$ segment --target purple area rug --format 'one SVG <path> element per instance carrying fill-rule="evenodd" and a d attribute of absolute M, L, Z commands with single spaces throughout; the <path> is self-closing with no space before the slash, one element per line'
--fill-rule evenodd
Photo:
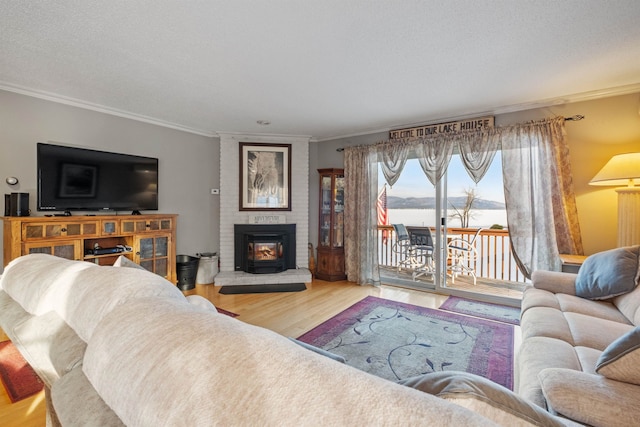
<path fill-rule="evenodd" d="M 240 316 L 237 314 L 218 307 L 216 307 L 217 312 L 231 317 L 235 317 Z"/>
<path fill-rule="evenodd" d="M 453 296 L 449 296 L 445 302 L 439 307 L 440 309 L 458 313 L 511 324 L 515 325 L 519 325 L 520 312 L 519 308 L 497 304 L 490 303 L 461 298 Z"/>
<path fill-rule="evenodd" d="M 0 343 L 0 378 L 6 389 L 9 399 L 13 403 L 29 397 L 43 389 L 44 385 L 41 380 L 30 365 L 26 361 L 12 342 L 7 340 Z"/>
<path fill-rule="evenodd" d="M 482 376 L 511 389 L 513 388 L 513 356 L 514 328 L 510 325 L 486 320 L 369 296 L 298 338 L 302 341 L 344 357 L 347 364 L 380 377 L 395 381 L 427 373 L 449 370 L 464 371 Z"/>

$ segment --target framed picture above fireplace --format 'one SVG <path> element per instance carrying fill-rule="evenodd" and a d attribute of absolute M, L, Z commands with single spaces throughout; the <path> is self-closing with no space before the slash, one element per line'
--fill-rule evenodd
<path fill-rule="evenodd" d="M 240 191 L 239 210 L 244 211 L 255 211 L 270 210 L 291 211 L 291 144 L 283 144 L 250 143 L 244 142 L 239 144 L 240 150 Z"/>

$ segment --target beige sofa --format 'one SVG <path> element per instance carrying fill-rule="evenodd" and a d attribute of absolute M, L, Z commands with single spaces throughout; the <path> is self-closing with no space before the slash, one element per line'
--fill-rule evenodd
<path fill-rule="evenodd" d="M 200 297 L 185 297 L 175 286 L 156 275 L 140 269 L 99 266 L 79 261 L 69 261 L 44 254 L 32 254 L 13 260 L 4 270 L 0 283 L 0 325 L 45 382 L 49 425 L 92 426 L 327 425 L 371 426 L 375 425 L 504 426 L 561 425 L 565 423 L 507 390 L 478 377 L 461 373 L 443 373 L 415 378 L 402 385 L 381 379 L 311 351 L 276 333 L 218 313 L 211 303 Z"/>
<path fill-rule="evenodd" d="M 532 277 L 533 286 L 524 292 L 521 319 L 522 343 L 516 356 L 515 377 L 515 391 L 521 396 L 552 412 L 588 425 L 599 426 L 627 426 L 640 424 L 640 326 L 640 289 L 637 285 L 640 274 L 638 259 L 639 246 L 608 251 L 588 257 L 578 274 L 542 271 L 535 272 Z"/>

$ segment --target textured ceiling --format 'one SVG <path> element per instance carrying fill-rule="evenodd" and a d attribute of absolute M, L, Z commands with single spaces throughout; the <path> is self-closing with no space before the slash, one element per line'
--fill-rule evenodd
<path fill-rule="evenodd" d="M 44 1 L 4 0 L 0 2 L 0 88 L 135 117 L 209 135 L 219 132 L 249 132 L 308 135 L 318 140 L 382 130 L 412 124 L 506 111 L 570 99 L 578 95 L 640 90 L 640 0 L 519 1 L 313 0 L 213 0 L 191 1 L 165 0 Z M 271 121 L 270 126 L 258 126 L 257 120 Z"/>

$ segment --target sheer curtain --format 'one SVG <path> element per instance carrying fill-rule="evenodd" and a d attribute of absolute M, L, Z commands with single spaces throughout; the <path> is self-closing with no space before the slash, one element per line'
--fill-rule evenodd
<path fill-rule="evenodd" d="M 435 185 L 445 174 L 453 152 L 454 142 L 445 133 L 434 137 L 422 139 L 418 140 L 415 145 L 415 150 L 420 166 L 432 185 Z"/>
<path fill-rule="evenodd" d="M 381 168 L 386 181 L 391 188 L 396 181 L 397 181 L 406 163 L 411 145 L 405 140 L 386 145 L 384 149 L 378 150 L 379 159 Z"/>
<path fill-rule="evenodd" d="M 378 182 L 378 154 L 376 146 L 345 147 L 345 219 L 344 226 L 345 248 L 345 267 L 347 280 L 362 284 L 380 285 L 380 280 L 378 260 L 377 217 L 376 206 Z"/>
<path fill-rule="evenodd" d="M 345 189 L 347 196 L 345 204 L 345 248 L 347 279 L 362 284 L 379 282 L 376 201 L 378 185 L 378 161 L 381 162 L 383 173 L 389 185 L 395 183 L 403 168 L 410 153 L 415 153 L 426 176 L 434 186 L 444 176 L 454 149 L 458 148 L 463 164 L 469 175 L 477 183 L 485 175 L 498 148 L 502 144 L 503 174 L 508 224 L 513 252 L 521 270 L 528 278 L 535 269 L 560 270 L 559 253 L 582 254 L 582 246 L 570 168 L 569 155 L 563 117 L 533 123 L 437 135 L 410 141 L 387 141 L 373 145 L 345 148 Z"/>
<path fill-rule="evenodd" d="M 559 253 L 581 254 L 583 250 L 571 177 L 570 165 L 563 117 L 555 118 L 501 129 L 503 168 L 503 175 L 508 226 L 513 253 L 523 274 L 528 278 L 534 270 L 541 269 L 559 271 L 561 267 Z"/>

